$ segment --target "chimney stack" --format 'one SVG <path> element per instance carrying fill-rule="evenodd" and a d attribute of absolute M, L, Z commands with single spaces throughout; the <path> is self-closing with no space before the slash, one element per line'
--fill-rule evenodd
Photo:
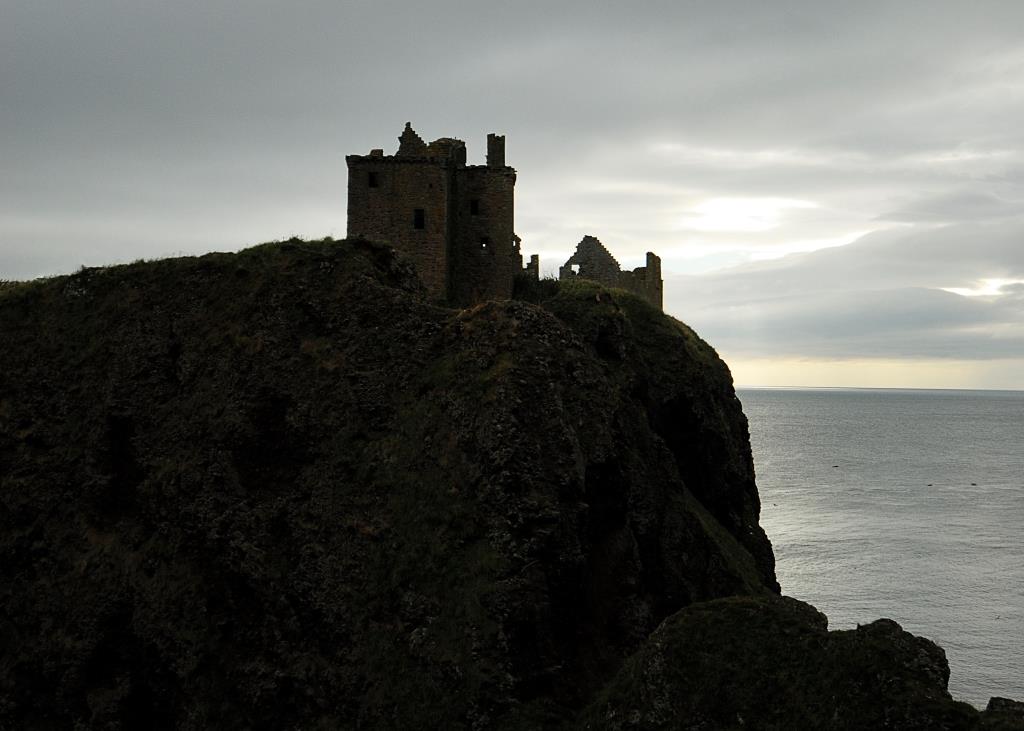
<path fill-rule="evenodd" d="M 505 167 L 505 139 L 504 135 L 497 135 L 492 133 L 487 136 L 487 166 L 501 168 Z"/>

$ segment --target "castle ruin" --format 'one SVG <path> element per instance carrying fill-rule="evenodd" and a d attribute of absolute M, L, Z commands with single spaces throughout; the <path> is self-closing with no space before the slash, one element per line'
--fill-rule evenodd
<path fill-rule="evenodd" d="M 663 309 L 663 284 L 660 258 L 652 252 L 646 253 L 646 266 L 623 271 L 618 262 L 595 236 L 586 235 L 579 243 L 575 252 L 559 270 L 559 279 L 564 280 L 578 277 L 595 281 L 610 287 L 622 288 L 644 299 L 659 309 Z"/>
<path fill-rule="evenodd" d="M 466 143 L 454 138 L 440 138 L 428 144 L 407 123 L 400 138 L 397 154 L 385 156 L 380 148 L 365 155 L 346 156 L 349 173 L 348 206 L 348 235 L 387 242 L 413 262 L 430 295 L 462 306 L 490 299 L 508 299 L 512 296 L 514 278 L 524 271 L 519 238 L 514 231 L 514 188 L 517 172 L 505 163 L 505 136 L 488 134 L 486 165 L 466 165 Z M 537 276 L 538 262 L 535 255 L 524 272 Z"/>
<path fill-rule="evenodd" d="M 413 263 L 430 296 L 462 307 L 490 299 L 510 299 L 517 276 L 524 275 L 536 279 L 539 275 L 539 258 L 535 254 L 524 269 L 519 237 L 514 232 L 514 189 L 517 172 L 505 163 L 505 138 L 495 134 L 488 134 L 486 165 L 467 165 L 466 143 L 455 138 L 440 138 L 428 144 L 406 123 L 396 154 L 385 156 L 382 149 L 372 149 L 368 155 L 348 155 L 348 236 L 387 242 Z M 560 270 L 561 280 L 577 276 L 631 291 L 661 309 L 662 305 L 662 283 L 659 257 L 647 253 L 647 266 L 624 272 L 598 239 L 586 235 L 573 255 Z"/>

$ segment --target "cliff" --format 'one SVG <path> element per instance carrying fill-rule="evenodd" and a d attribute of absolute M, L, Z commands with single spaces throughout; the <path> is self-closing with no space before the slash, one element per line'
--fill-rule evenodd
<path fill-rule="evenodd" d="M 725 365 L 690 329 L 634 297 L 586 282 L 534 283 L 515 300 L 455 311 L 430 304 L 412 270 L 388 249 L 363 242 L 291 242 L 241 252 L 108 268 L 0 289 L 0 728 L 769 728 L 1013 728 L 1014 704 L 983 714 L 948 698 L 945 656 L 938 647 L 883 620 L 851 633 L 830 633 L 814 608 L 779 596 L 770 545 L 761 528 L 746 422 Z"/>

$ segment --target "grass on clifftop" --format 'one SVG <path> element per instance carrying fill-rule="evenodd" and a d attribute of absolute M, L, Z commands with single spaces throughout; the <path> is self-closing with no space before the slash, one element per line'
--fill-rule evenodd
<path fill-rule="evenodd" d="M 700 361 L 710 362 L 717 359 L 713 349 L 689 327 L 638 296 L 624 289 L 609 287 L 595 281 L 580 278 L 564 280 L 549 279 L 531 280 L 524 277 L 517 282 L 514 298 L 543 306 L 564 321 L 583 331 L 595 331 L 611 317 L 617 317 L 631 322 L 641 345 L 647 345 L 666 336 L 676 338 L 681 336 L 689 355 Z"/>
<path fill-rule="evenodd" d="M 329 236 L 321 240 L 305 241 L 297 238 L 260 244 L 245 248 L 237 252 L 212 252 L 204 254 L 153 259 L 139 259 L 126 263 L 118 263 L 99 266 L 83 266 L 69 274 L 43 276 L 29 280 L 9 280 L 0 278 L 0 297 L 38 292 L 49 287 L 100 277 L 113 282 L 124 276 L 146 274 L 164 276 L 172 272 L 180 272 L 196 268 L 212 268 L 217 266 L 234 264 L 238 267 L 250 267 L 270 273 L 275 270 L 284 270 L 303 254 L 308 255 L 325 254 L 329 248 L 337 252 L 340 248 L 333 245 L 340 243 Z"/>

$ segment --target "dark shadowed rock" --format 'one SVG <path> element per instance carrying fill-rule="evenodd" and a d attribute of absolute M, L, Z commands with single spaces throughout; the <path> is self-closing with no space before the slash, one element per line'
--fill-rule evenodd
<path fill-rule="evenodd" d="M 785 702 L 857 705 L 856 698 L 878 697 L 894 718 L 947 718 L 974 724 L 978 713 L 948 700 L 941 649 L 881 622 L 842 640 L 810 607 L 778 599 L 770 544 L 761 529 L 746 424 L 724 363 L 692 331 L 638 299 L 585 282 L 531 285 L 524 299 L 453 310 L 430 305 L 410 268 L 385 248 L 361 242 L 289 242 L 241 252 L 83 271 L 70 277 L 3 287 L 0 298 L 0 728 L 525 728 L 613 724 L 663 708 L 698 721 L 710 708 L 670 684 L 688 665 L 651 674 L 650 706 L 629 673 L 699 644 L 723 705 L 715 713 L 764 708 L 735 685 L 760 667 L 766 688 L 783 687 Z M 847 700 L 814 699 L 822 666 L 848 673 Z M 842 667 L 843 647 L 858 648 L 866 673 Z M 770 619 L 750 625 L 748 614 L 762 611 Z"/>
<path fill-rule="evenodd" d="M 598 729 L 864 729 L 947 729 L 974 728 L 978 712 L 967 704 L 951 702 L 945 690 L 949 672 L 943 650 L 930 641 L 904 632 L 897 623 L 884 618 L 855 630 L 828 632 L 826 617 L 807 604 L 783 597 L 721 599 L 688 607 L 667 620 L 623 669 L 584 716 L 583 727 Z"/>
<path fill-rule="evenodd" d="M 1024 702 L 998 697 L 991 698 L 983 715 L 983 722 L 980 728 L 990 731 L 1006 731 L 1024 729 Z"/>

